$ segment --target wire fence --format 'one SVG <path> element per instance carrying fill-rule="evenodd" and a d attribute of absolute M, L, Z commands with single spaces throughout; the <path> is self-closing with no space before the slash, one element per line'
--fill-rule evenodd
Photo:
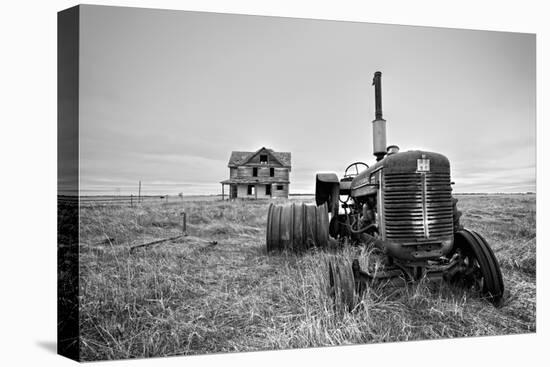
<path fill-rule="evenodd" d="M 222 195 L 191 195 L 187 196 L 173 195 L 148 195 L 144 196 L 130 195 L 92 195 L 88 196 L 68 195 L 58 195 L 58 204 L 78 204 L 81 206 L 94 206 L 98 205 L 121 206 L 136 206 L 145 204 L 156 205 L 154 204 L 167 205 L 174 205 L 192 201 L 222 201 Z M 289 198 L 300 198 L 309 199 L 314 196 L 311 194 L 290 194 Z M 228 200 L 226 195 L 225 200 Z"/>
<path fill-rule="evenodd" d="M 196 201 L 194 200 L 208 201 L 221 200 L 221 195 L 197 196 L 160 195 L 150 196 L 142 196 L 140 197 L 132 195 L 126 196 L 66 196 L 58 195 L 58 203 L 63 204 L 74 204 L 79 203 L 80 206 L 110 205 L 125 206 L 135 206 L 145 204 L 159 204 L 168 205 L 172 204 L 176 205 L 188 201 Z"/>

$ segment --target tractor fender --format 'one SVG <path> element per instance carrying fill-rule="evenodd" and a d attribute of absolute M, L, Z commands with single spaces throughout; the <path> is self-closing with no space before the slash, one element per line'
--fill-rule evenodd
<path fill-rule="evenodd" d="M 316 173 L 315 197 L 316 203 L 318 206 L 322 205 L 326 203 L 328 207 L 330 213 L 337 216 L 339 207 L 340 183 L 338 177 L 335 173 Z"/>

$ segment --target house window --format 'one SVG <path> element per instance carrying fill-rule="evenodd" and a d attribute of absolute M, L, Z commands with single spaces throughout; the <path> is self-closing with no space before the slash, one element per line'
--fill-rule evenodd
<path fill-rule="evenodd" d="M 255 167 L 253 169 L 253 177 L 257 177 L 258 175 L 258 169 L 259 168 Z"/>
<path fill-rule="evenodd" d="M 265 195 L 267 195 L 271 196 L 272 192 L 271 194 L 271 184 L 270 186 L 269 184 L 265 186 Z"/>
<path fill-rule="evenodd" d="M 274 177 L 275 169 L 274 168 L 270 168 L 270 177 Z"/>
<path fill-rule="evenodd" d="M 278 191 L 283 190 L 283 185 L 277 185 L 277 187 L 276 187 Z"/>
<path fill-rule="evenodd" d="M 248 185 L 247 194 L 250 195 L 255 195 L 255 185 Z"/>
<path fill-rule="evenodd" d="M 263 164 L 267 164 L 268 162 L 268 156 L 263 154 L 261 154 L 260 157 L 260 163 Z"/>

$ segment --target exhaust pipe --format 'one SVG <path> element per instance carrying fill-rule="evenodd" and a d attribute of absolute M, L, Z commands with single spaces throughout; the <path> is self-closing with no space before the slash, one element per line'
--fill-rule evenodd
<path fill-rule="evenodd" d="M 373 83 L 375 90 L 375 120 L 373 120 L 373 154 L 375 155 L 377 162 L 383 159 L 386 153 L 386 120 L 383 119 L 382 114 L 381 86 L 381 79 L 382 73 L 378 71 L 374 73 Z"/>

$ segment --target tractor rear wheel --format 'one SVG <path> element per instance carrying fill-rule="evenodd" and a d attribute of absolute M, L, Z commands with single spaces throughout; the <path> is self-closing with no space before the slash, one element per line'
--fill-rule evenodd
<path fill-rule="evenodd" d="M 345 259 L 338 257 L 332 257 L 328 260 L 329 290 L 329 294 L 333 301 L 336 312 L 347 311 L 352 311 L 356 305 L 356 301 L 353 271 L 351 263 Z"/>
<path fill-rule="evenodd" d="M 459 280 L 468 286 L 472 286 L 477 290 L 487 299 L 494 304 L 498 306 L 502 299 L 504 292 L 504 285 L 501 270 L 498 262 L 492 250 L 484 238 L 476 232 L 467 229 L 463 229 L 455 233 L 454 242 L 454 246 L 455 252 L 460 251 L 466 269 Z"/>

